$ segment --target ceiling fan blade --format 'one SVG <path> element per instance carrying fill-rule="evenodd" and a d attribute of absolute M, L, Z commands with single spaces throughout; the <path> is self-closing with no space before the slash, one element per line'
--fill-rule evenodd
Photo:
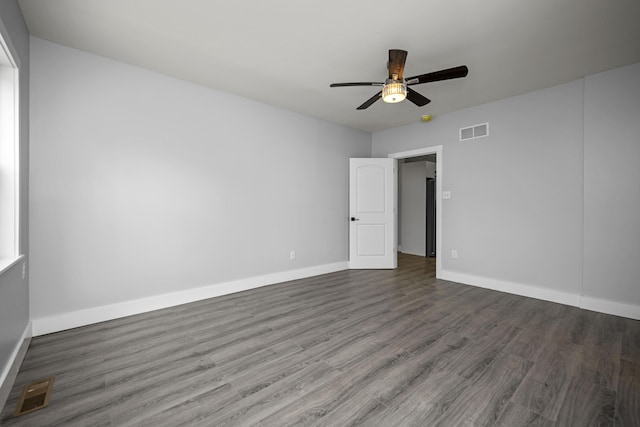
<path fill-rule="evenodd" d="M 411 88 L 407 88 L 407 99 L 416 105 L 420 107 L 426 105 L 431 102 L 431 100 L 425 97 Z"/>
<path fill-rule="evenodd" d="M 396 80 L 402 81 L 404 67 L 408 52 L 403 50 L 391 49 L 389 52 L 389 59 L 388 64 L 389 78 L 392 79 L 394 74 L 397 74 Z"/>
<path fill-rule="evenodd" d="M 429 73 L 424 74 L 413 77 L 406 79 L 408 85 L 420 84 L 444 80 L 466 77 L 468 73 L 468 69 L 467 66 L 460 66 L 452 68 Z"/>
<path fill-rule="evenodd" d="M 385 84 L 381 82 L 353 82 L 351 83 L 334 83 L 330 84 L 330 87 L 341 87 L 360 86 L 382 86 Z"/>
<path fill-rule="evenodd" d="M 369 107 L 378 100 L 382 98 L 382 93 L 381 91 L 366 101 L 361 105 L 356 109 L 358 110 L 363 110 Z"/>

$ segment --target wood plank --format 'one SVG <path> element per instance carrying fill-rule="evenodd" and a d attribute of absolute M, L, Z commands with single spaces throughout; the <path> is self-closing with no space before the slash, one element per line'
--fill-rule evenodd
<path fill-rule="evenodd" d="M 574 344 L 569 340 L 565 345 L 559 345 L 555 337 L 548 350 L 545 350 L 535 362 L 525 379 L 513 397 L 514 402 L 552 421 L 556 421 L 562 403 L 566 397 L 573 377 L 578 371 L 583 355 L 583 347 Z"/>
<path fill-rule="evenodd" d="M 595 426 L 612 426 L 614 419 L 616 395 L 613 391 L 604 388 L 588 379 L 581 377 L 574 377 L 571 383 L 564 402 L 558 415 L 557 420 L 557 425 L 572 425 L 588 427 Z"/>
<path fill-rule="evenodd" d="M 640 426 L 640 361 L 637 363 L 630 362 L 625 359 L 621 363 L 621 369 L 619 385 L 616 402 L 614 426 Z"/>
<path fill-rule="evenodd" d="M 640 322 L 436 279 L 435 260 L 400 254 L 398 270 L 351 270 L 297 280 L 34 338 L 0 417 L 2 426 L 63 425 L 168 425 L 350 425 L 387 426 L 391 425 L 466 426 L 490 425 L 516 427 L 522 425 L 640 425 Z M 11 417 L 23 385 L 52 375 L 56 377 L 49 407 L 21 417 Z"/>
<path fill-rule="evenodd" d="M 395 393 L 392 399 L 387 401 L 385 405 L 370 409 L 367 414 L 363 414 L 358 420 L 358 425 L 403 426 L 429 426 L 434 424 L 449 408 L 452 404 L 469 385 L 469 381 L 459 376 L 444 370 L 437 370 L 427 376 L 424 380 L 417 383 L 405 393 Z"/>
<path fill-rule="evenodd" d="M 256 424 L 262 419 L 295 401 L 301 396 L 305 396 L 323 384 L 330 383 L 339 376 L 339 372 L 323 362 L 316 362 L 270 386 L 250 395 L 245 398 L 223 408 L 211 417 L 203 417 L 197 421 L 202 425 L 215 425 L 216 427 L 246 425 Z"/>
<path fill-rule="evenodd" d="M 439 426 L 463 425 L 470 421 L 475 425 L 495 425 L 506 406 L 523 380 L 524 374 L 504 367 L 493 365 L 487 370 L 459 395 L 437 421 L 432 425 Z"/>
<path fill-rule="evenodd" d="M 636 362 L 640 359 L 640 320 L 624 319 L 623 345 L 621 357 L 627 361 Z"/>
<path fill-rule="evenodd" d="M 528 427 L 552 427 L 557 425 L 553 422 L 535 413 L 530 411 L 523 407 L 510 401 L 500 415 L 496 423 L 497 426 L 502 427 L 511 427 L 515 426 Z"/>

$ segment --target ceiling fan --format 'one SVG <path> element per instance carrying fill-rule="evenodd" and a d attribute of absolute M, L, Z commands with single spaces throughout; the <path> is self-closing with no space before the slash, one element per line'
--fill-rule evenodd
<path fill-rule="evenodd" d="M 403 72 L 406 59 L 408 52 L 404 50 L 394 49 L 390 49 L 387 67 L 389 72 L 388 77 L 384 82 L 369 82 L 335 83 L 331 84 L 330 87 L 366 86 L 382 86 L 382 90 L 359 106 L 357 109 L 362 110 L 369 107 L 378 100 L 382 98 L 385 103 L 397 103 L 402 101 L 406 98 L 417 106 L 421 107 L 431 102 L 430 100 L 409 87 L 413 85 L 444 80 L 466 77 L 468 73 L 468 66 L 460 66 L 424 74 L 408 78 L 403 78 Z"/>

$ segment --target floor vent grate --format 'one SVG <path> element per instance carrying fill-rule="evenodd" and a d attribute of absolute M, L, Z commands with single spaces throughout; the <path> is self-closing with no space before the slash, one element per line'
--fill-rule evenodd
<path fill-rule="evenodd" d="M 23 390 L 15 411 L 14 416 L 18 416 L 26 414 L 48 406 L 53 385 L 54 377 L 52 377 L 30 384 L 26 385 Z"/>

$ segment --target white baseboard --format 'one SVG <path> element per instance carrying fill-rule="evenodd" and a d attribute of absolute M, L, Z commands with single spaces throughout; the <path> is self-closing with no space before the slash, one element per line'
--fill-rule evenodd
<path fill-rule="evenodd" d="M 443 270 L 442 272 L 441 279 L 494 290 L 527 297 L 573 306 L 580 308 L 633 319 L 640 320 L 640 306 L 594 298 L 534 286 L 515 283 L 488 278 Z"/>
<path fill-rule="evenodd" d="M 0 411 L 2 411 L 10 392 L 24 357 L 32 335 L 32 323 L 30 320 L 25 328 L 10 357 L 0 375 Z"/>
<path fill-rule="evenodd" d="M 582 296 L 580 300 L 580 307 L 584 309 L 603 313 L 615 315 L 632 319 L 640 320 L 640 306 L 613 301 L 594 298 L 590 297 Z"/>
<path fill-rule="evenodd" d="M 412 251 L 408 251 L 404 250 L 406 251 L 398 251 L 401 252 L 404 254 L 418 256 L 422 257 L 426 257 L 426 254 L 424 253 L 420 253 Z"/>
<path fill-rule="evenodd" d="M 170 307 L 265 286 L 344 270 L 348 268 L 347 261 L 310 267 L 242 279 L 161 295 L 130 301 L 96 307 L 32 319 L 33 323 L 33 335 L 37 336 L 114 319 Z"/>
<path fill-rule="evenodd" d="M 470 285 L 499 291 L 532 298 L 578 307 L 580 300 L 579 295 L 556 291 L 549 289 L 503 281 L 494 279 L 442 270 L 442 279 Z"/>

